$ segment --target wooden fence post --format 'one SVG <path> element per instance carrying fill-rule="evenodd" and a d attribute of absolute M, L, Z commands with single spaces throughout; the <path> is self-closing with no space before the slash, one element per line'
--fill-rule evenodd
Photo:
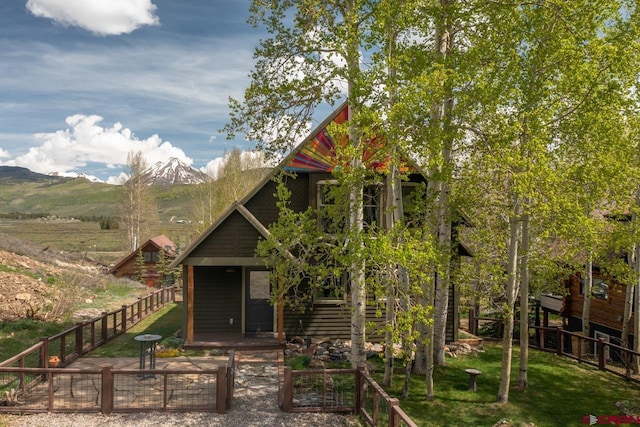
<path fill-rule="evenodd" d="M 541 327 L 539 331 L 540 331 L 539 340 L 540 345 L 540 349 L 543 350 L 545 349 L 545 328 L 543 327 Z"/>
<path fill-rule="evenodd" d="M 290 367 L 284 367 L 284 375 L 283 386 L 284 390 L 283 397 L 283 410 L 285 413 L 289 413 L 292 411 L 293 389 L 292 373 Z"/>
<path fill-rule="evenodd" d="M 122 330 L 122 331 L 124 334 L 127 330 L 127 307 L 126 305 L 122 305 L 121 308 L 121 320 L 122 326 L 121 324 Z"/>
<path fill-rule="evenodd" d="M 228 368 L 224 366 L 219 366 L 218 369 L 216 384 L 216 412 L 219 414 L 226 414 L 227 409 L 226 406 L 226 396 L 228 376 Z"/>
<path fill-rule="evenodd" d="M 101 389 L 102 393 L 101 402 L 101 413 L 107 415 L 112 413 L 114 404 L 114 381 L 112 369 L 112 366 L 106 366 L 101 369 L 101 381 L 102 385 Z"/>
<path fill-rule="evenodd" d="M 150 295 L 150 310 L 153 314 L 154 310 L 154 300 L 156 299 L 157 293 L 156 294 L 155 292 Z"/>
<path fill-rule="evenodd" d="M 564 334 L 563 333 L 562 327 L 558 327 L 556 328 L 557 334 L 557 354 L 561 356 L 563 353 Z"/>
<path fill-rule="evenodd" d="M 142 298 L 140 297 L 138 297 L 138 302 L 137 300 L 138 308 L 138 320 L 139 322 L 142 318 Z"/>
<path fill-rule="evenodd" d="M 355 373 L 355 412 L 359 415 L 364 407 L 364 366 L 359 366 Z"/>
<path fill-rule="evenodd" d="M 107 311 L 102 313 L 101 326 L 101 340 L 99 341 L 106 342 L 108 339 L 108 315 Z"/>
<path fill-rule="evenodd" d="M 40 356 L 39 367 L 49 368 L 48 367 L 49 354 L 48 345 L 49 341 L 48 337 L 44 337 L 39 340 L 43 343 L 40 349 Z"/>
<path fill-rule="evenodd" d="M 84 342 L 83 333 L 83 322 L 78 322 L 80 323 L 76 323 L 75 338 L 75 350 L 79 357 L 83 355 L 84 354 L 83 349 L 83 340 Z"/>
<path fill-rule="evenodd" d="M 605 357 L 605 342 L 604 338 L 600 338 L 597 343 L 598 361 L 598 368 L 601 370 L 605 370 L 605 366 L 606 362 Z"/>
<path fill-rule="evenodd" d="M 399 404 L 399 400 L 396 398 L 390 398 L 388 401 L 388 426 L 391 427 L 399 427 L 399 417 L 396 416 L 395 408 L 400 405 Z"/>

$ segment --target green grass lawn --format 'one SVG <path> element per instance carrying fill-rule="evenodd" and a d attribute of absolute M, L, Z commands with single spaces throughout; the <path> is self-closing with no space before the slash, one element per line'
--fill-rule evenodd
<path fill-rule="evenodd" d="M 626 401 L 636 408 L 640 407 L 640 385 L 551 353 L 530 350 L 530 363 L 528 372 L 529 388 L 523 389 L 516 387 L 519 351 L 514 349 L 513 359 L 512 384 L 508 404 L 495 403 L 500 379 L 501 347 L 497 344 L 485 344 L 485 351 L 474 355 L 447 359 L 447 366 L 437 368 L 435 374 L 435 399 L 429 403 L 425 399 L 425 383 L 423 377 L 414 376 L 411 381 L 410 398 L 400 400 L 401 407 L 421 426 L 492 426 L 501 420 L 508 420 L 512 426 L 581 426 L 583 415 L 621 415 L 615 402 Z M 182 302 L 170 304 L 133 327 L 124 334 L 91 352 L 87 357 L 137 357 L 140 345 L 132 338 L 139 334 L 150 333 L 170 337 L 178 330 L 182 321 Z M 478 391 L 474 392 L 468 390 L 468 376 L 463 370 L 471 367 L 481 370 L 482 374 L 478 378 Z M 392 397 L 400 397 L 403 384 L 402 367 L 398 366 L 393 386 L 387 390 Z M 39 336 L 54 335 L 59 325 L 50 330 L 42 327 L 30 331 L 34 344 Z M 0 348 L 4 352 L 7 347 L 6 337 L 0 341 Z M 373 375 L 376 380 L 381 381 L 382 367 Z M 15 324 L 14 336 L 24 332 Z M 18 352 L 14 351 L 2 360 Z M 2 334 L 11 334 L 7 329 Z M 23 329 L 29 329 L 25 323 Z"/>
<path fill-rule="evenodd" d="M 632 401 L 635 407 L 640 406 L 640 385 L 554 354 L 530 350 L 530 363 L 528 373 L 529 387 L 525 389 L 514 386 L 517 380 L 519 351 L 515 349 L 513 357 L 512 383 L 508 404 L 495 403 L 500 379 L 501 346 L 494 344 L 485 344 L 485 351 L 476 355 L 447 359 L 447 366 L 436 369 L 434 377 L 435 397 L 430 403 L 425 400 L 425 382 L 423 377 L 412 377 L 409 399 L 400 399 L 400 406 L 421 426 L 492 426 L 500 420 L 507 420 L 514 426 L 583 426 L 582 417 L 586 415 L 619 415 L 620 411 L 614 404 L 619 401 Z M 467 368 L 476 368 L 483 372 L 478 378 L 478 392 L 468 391 L 469 376 L 463 371 Z M 402 392 L 404 378 L 399 372 L 394 378 L 394 384 L 388 391 L 391 396 L 399 398 Z M 381 372 L 374 377 L 381 380 Z"/>
<path fill-rule="evenodd" d="M 140 347 L 140 343 L 134 340 L 134 337 L 141 334 L 154 334 L 161 335 L 165 339 L 172 336 L 180 329 L 182 320 L 182 302 L 177 302 L 169 304 L 129 329 L 126 333 L 117 337 L 105 344 L 90 352 L 86 357 L 135 357 L 139 355 Z"/>

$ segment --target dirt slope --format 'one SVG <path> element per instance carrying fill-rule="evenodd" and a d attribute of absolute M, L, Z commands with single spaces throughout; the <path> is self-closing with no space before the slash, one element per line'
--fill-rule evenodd
<path fill-rule="evenodd" d="M 82 297 L 78 292 L 71 292 L 67 285 L 63 285 L 61 278 L 77 275 L 99 274 L 99 268 L 86 265 L 74 264 L 59 260 L 45 263 L 26 256 L 0 249 L 0 321 L 15 320 L 20 318 L 29 317 L 44 320 L 52 320 L 61 314 L 65 307 L 68 308 L 71 303 Z"/>

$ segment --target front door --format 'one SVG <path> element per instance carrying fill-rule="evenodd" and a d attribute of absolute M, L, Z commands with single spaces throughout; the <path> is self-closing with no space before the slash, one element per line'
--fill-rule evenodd
<path fill-rule="evenodd" d="M 249 270 L 247 276 L 245 293 L 246 297 L 245 318 L 245 332 L 249 334 L 264 332 L 273 332 L 273 308 L 269 301 L 270 295 L 270 272 L 263 270 Z"/>

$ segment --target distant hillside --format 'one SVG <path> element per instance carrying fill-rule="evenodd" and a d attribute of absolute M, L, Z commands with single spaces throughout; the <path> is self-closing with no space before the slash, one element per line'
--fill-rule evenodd
<path fill-rule="evenodd" d="M 47 175 L 34 172 L 26 168 L 10 166 L 0 166 L 0 181 L 4 184 L 16 182 L 26 182 L 24 181 L 33 182 L 56 181 L 63 181 L 71 178 L 66 178 Z"/>

